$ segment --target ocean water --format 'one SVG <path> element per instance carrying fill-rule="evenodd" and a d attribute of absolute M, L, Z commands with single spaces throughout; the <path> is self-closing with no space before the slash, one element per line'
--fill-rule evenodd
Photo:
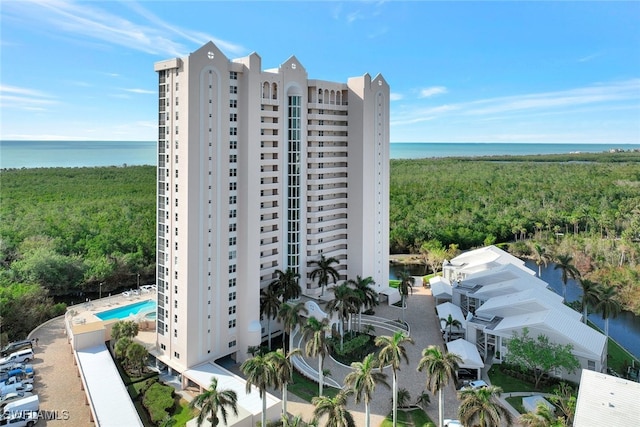
<path fill-rule="evenodd" d="M 156 141 L 24 141 L 0 141 L 0 168 L 78 167 L 137 165 L 156 165 Z M 391 143 L 389 156 L 393 159 L 404 159 L 450 157 L 476 157 L 496 155 L 520 155 L 551 154 L 577 152 L 603 152 L 613 149 L 640 150 L 640 144 L 543 144 L 521 143 Z"/>

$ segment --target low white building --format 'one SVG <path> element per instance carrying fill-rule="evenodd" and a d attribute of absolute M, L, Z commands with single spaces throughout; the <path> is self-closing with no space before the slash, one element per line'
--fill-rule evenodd
<path fill-rule="evenodd" d="M 581 314 L 565 305 L 561 297 L 548 288 L 548 284 L 535 276 L 535 272 L 524 266 L 524 262 L 495 247 L 491 246 L 466 253 L 453 259 L 448 266 L 449 274 L 460 279 L 453 281 L 452 303 L 459 306 L 466 319 L 466 340 L 475 344 L 484 360 L 490 359 L 496 362 L 502 362 L 507 352 L 507 342 L 516 333 L 520 335 L 525 327 L 529 330 L 529 336 L 535 338 L 540 335 L 546 335 L 552 343 L 573 346 L 572 352 L 580 364 L 580 368 L 601 372 L 606 371 L 607 341 L 604 335 L 581 322 Z M 565 379 L 578 382 L 580 378 L 580 369 L 572 373 L 560 370 L 552 374 Z"/>
<path fill-rule="evenodd" d="M 640 425 L 640 383 L 635 382 L 593 371 L 583 370 L 577 400 L 574 422 L 573 427 L 612 426 L 618 426 L 623 427 Z"/>

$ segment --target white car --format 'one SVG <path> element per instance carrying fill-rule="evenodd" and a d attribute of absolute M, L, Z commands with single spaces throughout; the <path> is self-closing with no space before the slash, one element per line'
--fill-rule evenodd
<path fill-rule="evenodd" d="M 15 392 L 9 393 L 1 397 L 0 398 L 0 411 L 7 404 L 13 401 L 21 399 L 25 397 L 28 397 L 34 395 L 30 392 L 25 392 Z"/>
<path fill-rule="evenodd" d="M 463 427 L 462 423 L 458 420 L 448 419 L 444 419 L 443 422 L 444 427 Z"/>
<path fill-rule="evenodd" d="M 461 390 L 474 389 L 479 389 L 488 387 L 488 384 L 483 380 L 475 380 L 477 381 L 472 381 L 462 388 Z"/>

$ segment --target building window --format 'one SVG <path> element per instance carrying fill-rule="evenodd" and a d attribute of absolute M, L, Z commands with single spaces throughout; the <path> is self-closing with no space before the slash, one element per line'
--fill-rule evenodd
<path fill-rule="evenodd" d="M 233 150 L 237 149 L 237 141 L 232 141 L 234 140 L 230 141 L 230 145 L 229 146 L 231 150 Z"/>
<path fill-rule="evenodd" d="M 175 105 L 178 106 L 179 104 L 179 99 L 177 96 L 175 99 Z"/>
<path fill-rule="evenodd" d="M 237 86 L 233 85 L 231 85 L 230 88 L 230 93 L 233 94 L 237 94 Z"/>
<path fill-rule="evenodd" d="M 237 163 L 237 155 L 235 154 L 231 154 L 230 157 L 230 163 Z"/>
<path fill-rule="evenodd" d="M 231 223 L 230 225 L 229 223 L 229 232 L 235 232 L 237 228 L 237 225 L 235 223 Z"/>
<path fill-rule="evenodd" d="M 237 196 L 234 195 L 229 197 L 229 204 L 236 204 L 237 202 Z"/>
<path fill-rule="evenodd" d="M 177 333 L 177 329 L 174 329 L 174 337 L 177 338 L 178 334 Z"/>
<path fill-rule="evenodd" d="M 236 218 L 237 214 L 237 210 L 235 209 L 233 209 L 229 211 L 229 218 Z"/>
<path fill-rule="evenodd" d="M 230 306 L 228 310 L 229 315 L 237 313 L 236 312 L 236 306 L 234 305 L 232 306 Z"/>
<path fill-rule="evenodd" d="M 229 171 L 229 175 L 230 177 L 234 177 L 237 176 L 237 169 L 235 168 L 231 168 Z"/>
<path fill-rule="evenodd" d="M 230 135 L 234 136 L 237 135 L 237 127 L 230 127 Z"/>
<path fill-rule="evenodd" d="M 235 287 L 236 285 L 236 278 L 233 278 L 229 279 L 229 287 Z"/>
<path fill-rule="evenodd" d="M 175 90 L 178 91 L 179 89 L 179 84 L 177 81 L 175 85 Z"/>
<path fill-rule="evenodd" d="M 236 239 L 238 239 L 234 236 L 233 236 L 229 238 L 229 246 L 233 246 L 236 245 Z"/>
<path fill-rule="evenodd" d="M 229 348 L 231 348 L 236 346 L 236 340 L 233 340 L 229 342 Z"/>
<path fill-rule="evenodd" d="M 237 122 L 237 114 L 235 113 L 230 113 L 230 121 L 233 122 Z"/>
<path fill-rule="evenodd" d="M 233 71 L 231 71 L 230 74 L 230 80 L 237 80 L 237 72 Z"/>
<path fill-rule="evenodd" d="M 237 108 L 237 100 L 233 99 L 231 99 L 229 104 L 230 108 Z"/>
<path fill-rule="evenodd" d="M 236 300 L 236 292 L 233 292 L 229 293 L 229 301 L 233 301 Z"/>
<path fill-rule="evenodd" d="M 229 329 L 235 328 L 236 326 L 236 319 L 231 319 L 230 321 L 229 319 L 228 326 L 229 324 Z"/>
<path fill-rule="evenodd" d="M 235 273 L 237 268 L 235 264 L 229 265 L 229 269 L 228 267 L 229 273 Z"/>
<path fill-rule="evenodd" d="M 590 370 L 595 371 L 596 367 L 596 362 L 591 360 L 587 360 L 588 364 L 587 369 Z"/>
<path fill-rule="evenodd" d="M 229 188 L 231 192 L 232 191 L 237 190 L 237 183 L 235 182 L 230 182 Z"/>
<path fill-rule="evenodd" d="M 236 258 L 236 251 L 234 250 L 235 251 L 230 251 L 229 254 L 229 260 L 232 260 Z"/>
<path fill-rule="evenodd" d="M 180 358 L 180 357 L 179 353 L 175 352 L 174 353 L 174 357 L 178 359 Z"/>

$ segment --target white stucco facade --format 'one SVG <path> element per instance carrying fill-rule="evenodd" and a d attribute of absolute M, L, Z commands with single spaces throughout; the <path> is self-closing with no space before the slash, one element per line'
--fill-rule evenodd
<path fill-rule="evenodd" d="M 261 70 L 261 56 L 254 54 L 230 61 L 213 43 L 208 43 L 188 56 L 155 63 L 159 87 L 158 141 L 157 278 L 158 292 L 157 357 L 179 373 L 196 365 L 228 355 L 244 361 L 247 347 L 259 344 L 267 321 L 260 323 L 259 291 L 275 279 L 275 270 L 295 269 L 300 275 L 303 294 L 318 295 L 318 284 L 311 281 L 309 263 L 323 256 L 337 258 L 341 281 L 358 276 L 374 278 L 378 292 L 388 283 L 389 176 L 389 86 L 381 75 L 350 78 L 346 83 L 309 79 L 304 67 L 293 55 L 276 69 Z"/>

